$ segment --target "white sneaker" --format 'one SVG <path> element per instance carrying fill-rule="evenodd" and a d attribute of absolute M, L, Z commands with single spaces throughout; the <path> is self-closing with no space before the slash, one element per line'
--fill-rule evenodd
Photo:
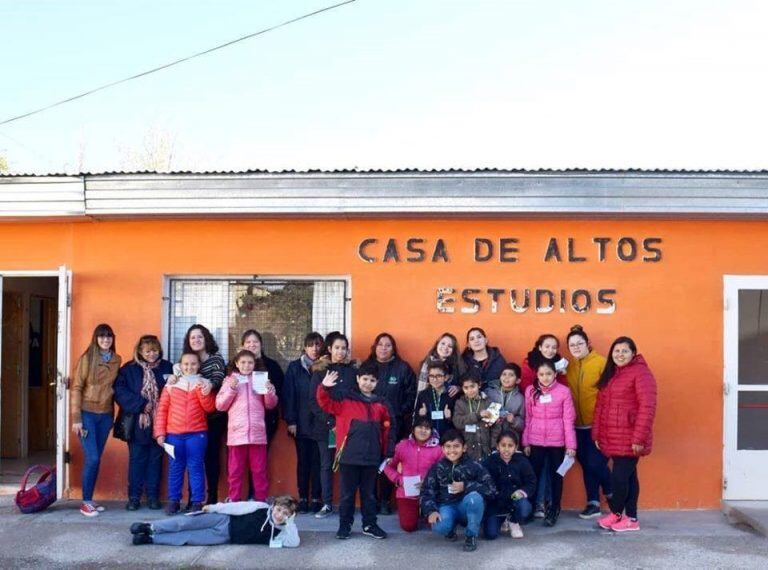
<path fill-rule="evenodd" d="M 520 524 L 516 523 L 510 523 L 509 527 L 510 529 L 510 534 L 512 538 L 516 539 L 520 539 L 524 537 L 524 535 Z"/>
<path fill-rule="evenodd" d="M 323 505 L 323 507 L 316 513 L 314 514 L 315 518 L 324 518 L 332 514 L 333 512 L 333 507 L 330 505 Z"/>

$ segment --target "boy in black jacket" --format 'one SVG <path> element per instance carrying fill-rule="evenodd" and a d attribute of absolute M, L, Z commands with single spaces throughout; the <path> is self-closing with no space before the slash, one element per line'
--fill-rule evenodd
<path fill-rule="evenodd" d="M 484 499 L 493 499 L 497 493 L 493 480 L 487 470 L 479 463 L 471 459 L 465 454 L 466 446 L 462 432 L 452 429 L 440 436 L 444 457 L 432 466 L 421 488 L 420 499 L 421 511 L 431 525 L 433 531 L 452 541 L 456 540 L 456 524 L 466 525 L 464 551 L 474 551 L 477 547 L 477 540 L 484 511 Z"/>
<path fill-rule="evenodd" d="M 531 516 L 532 508 L 529 497 L 535 497 L 536 487 L 536 476 L 527 458 L 518 451 L 519 441 L 516 431 L 509 431 L 500 435 L 497 440 L 497 450 L 484 460 L 483 464 L 493 479 L 497 489 L 496 497 L 488 502 L 483 525 L 485 538 L 491 540 L 497 538 L 500 531 L 505 532 L 507 526 L 512 538 L 524 538 L 520 524 L 524 522 Z"/>

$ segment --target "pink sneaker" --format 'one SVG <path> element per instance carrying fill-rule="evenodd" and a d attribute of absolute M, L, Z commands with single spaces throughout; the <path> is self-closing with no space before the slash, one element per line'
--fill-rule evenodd
<path fill-rule="evenodd" d="M 90 503 L 83 502 L 80 507 L 80 512 L 83 516 L 90 517 L 94 517 L 98 516 L 99 512 L 97 510 L 95 506 Z"/>
<path fill-rule="evenodd" d="M 640 530 L 639 522 L 635 518 L 634 520 L 628 517 L 623 517 L 609 528 L 615 532 L 621 532 L 636 531 Z"/>
<path fill-rule="evenodd" d="M 612 513 L 600 518 L 597 522 L 598 526 L 606 530 L 611 530 L 612 526 L 618 522 L 622 519 L 621 515 L 617 515 L 613 513 Z"/>

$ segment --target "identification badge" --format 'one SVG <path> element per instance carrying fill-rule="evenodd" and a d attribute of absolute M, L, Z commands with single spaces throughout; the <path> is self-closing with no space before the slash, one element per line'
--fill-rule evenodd
<path fill-rule="evenodd" d="M 444 412 L 442 411 L 432 411 L 431 414 L 431 419 L 434 420 L 443 420 L 444 418 Z"/>
<path fill-rule="evenodd" d="M 336 447 L 336 434 L 335 430 L 330 430 L 328 436 L 328 448 L 331 449 L 335 449 Z"/>
<path fill-rule="evenodd" d="M 477 425 L 475 424 L 469 424 L 465 425 L 465 432 L 468 433 L 476 433 L 477 431 Z"/>
<path fill-rule="evenodd" d="M 278 537 L 279 538 L 274 538 L 270 540 L 269 544 L 269 548 L 283 548 L 283 544 L 281 539 Z"/>
<path fill-rule="evenodd" d="M 539 402 L 543 404 L 547 404 L 552 402 L 552 395 L 550 394 L 542 394 L 539 399 Z"/>

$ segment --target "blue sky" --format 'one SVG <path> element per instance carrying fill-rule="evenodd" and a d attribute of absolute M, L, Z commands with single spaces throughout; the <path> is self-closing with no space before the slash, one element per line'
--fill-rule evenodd
<path fill-rule="evenodd" d="M 0 152 L 17 172 L 106 171 L 133 167 L 132 157 L 152 137 L 173 140 L 175 169 L 436 168 L 768 168 L 765 150 L 767 83 L 766 72 L 768 3 L 756 1 L 624 1 L 359 0 L 354 3 L 166 70 L 0 127 Z M 4 50 L 0 97 L 1 120 L 334 3 L 328 1 L 73 1 L 0 0 L 0 36 Z"/>

